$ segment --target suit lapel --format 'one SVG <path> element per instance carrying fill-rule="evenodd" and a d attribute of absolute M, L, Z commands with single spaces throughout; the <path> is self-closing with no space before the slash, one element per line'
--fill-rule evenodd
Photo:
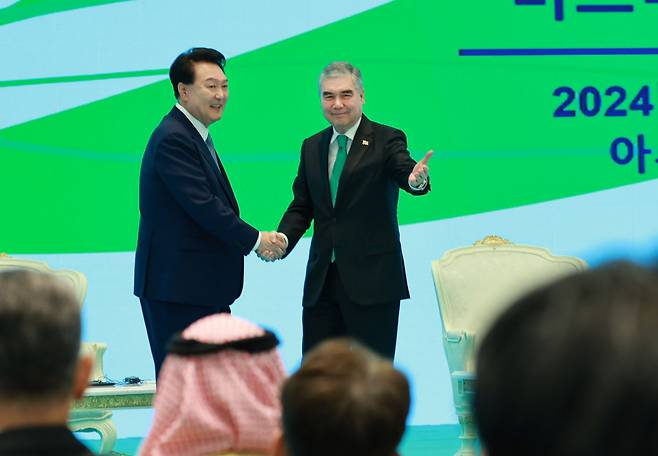
<path fill-rule="evenodd" d="M 217 155 L 219 167 L 221 169 L 221 173 L 219 173 L 219 180 L 223 187 L 237 215 L 239 215 L 239 208 L 227 174 L 225 169 L 223 166 L 221 159 Z"/>
<path fill-rule="evenodd" d="M 323 134 L 320 141 L 319 166 L 320 175 L 317 181 L 320 182 L 321 188 L 320 190 L 326 205 L 331 208 L 332 204 L 328 173 L 328 153 L 330 141 L 333 134 L 333 130 L 330 126 Z"/>
<path fill-rule="evenodd" d="M 239 215 L 239 210 L 237 202 L 221 160 L 217 155 L 219 168 L 215 165 L 214 161 L 210 155 L 211 151 L 201 137 L 199 133 L 183 113 L 175 106 L 170 113 L 185 126 L 193 140 L 199 149 L 201 157 L 211 171 L 212 175 L 217 179 L 234 211 Z"/>
<path fill-rule="evenodd" d="M 346 185 L 350 178 L 352 173 L 365 154 L 372 140 L 372 125 L 365 115 L 363 115 L 361 121 L 361 122 L 350 147 L 344 167 L 340 177 L 337 195 L 336 198 L 336 206 L 340 205 L 341 196 L 344 192 L 345 185 Z"/>
<path fill-rule="evenodd" d="M 237 201 L 232 190 L 228 177 L 221 161 L 217 155 L 219 170 L 210 155 L 212 152 L 195 129 L 196 136 L 194 136 L 201 153 L 200 154 L 202 158 L 210 169 L 213 175 L 219 182 L 231 205 L 236 213 L 239 214 L 239 210 L 237 205 Z"/>

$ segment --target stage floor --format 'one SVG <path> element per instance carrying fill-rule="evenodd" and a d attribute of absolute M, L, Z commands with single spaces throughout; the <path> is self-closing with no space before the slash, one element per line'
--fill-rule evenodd
<path fill-rule="evenodd" d="M 411 426 L 408 428 L 399 451 L 401 456 L 451 456 L 455 453 L 459 446 L 459 426 L 455 425 L 439 425 L 435 426 Z M 118 439 L 112 454 L 116 456 L 132 455 L 137 455 L 137 451 L 142 440 L 141 437 Z M 84 443 L 88 445 L 92 450 L 97 450 L 98 446 L 98 441 L 94 440 L 84 440 Z"/>

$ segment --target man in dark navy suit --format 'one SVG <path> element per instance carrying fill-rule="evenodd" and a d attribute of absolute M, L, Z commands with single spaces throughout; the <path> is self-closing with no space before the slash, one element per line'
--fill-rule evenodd
<path fill-rule="evenodd" d="M 405 134 L 400 130 L 371 121 L 361 112 L 365 101 L 361 72 L 348 62 L 335 62 L 324 69 L 320 77 L 320 96 L 323 113 L 331 126 L 304 140 L 298 172 L 293 185 L 293 198 L 279 225 L 278 231 L 284 234 L 289 242 L 287 252 L 291 251 L 313 221 L 314 230 L 306 273 L 303 301 L 303 353 L 324 340 L 340 336 L 351 336 L 382 355 L 392 359 L 395 352 L 400 300 L 410 298 L 399 237 L 397 207 L 400 188 L 413 195 L 425 195 L 430 189 L 427 163 L 432 154 L 431 150 L 418 164 L 409 155 Z"/>
<path fill-rule="evenodd" d="M 157 376 L 166 353 L 167 343 L 173 334 L 184 329 L 197 319 L 213 313 L 230 312 L 230 305 L 240 296 L 243 285 L 244 257 L 254 250 L 267 260 L 282 256 L 284 240 L 273 232 L 260 232 L 240 218 L 239 209 L 226 172 L 215 150 L 207 127 L 221 118 L 228 99 L 228 80 L 224 72 L 225 58 L 219 51 L 206 48 L 193 48 L 178 56 L 172 64 L 169 73 L 177 103 L 163 119 L 150 138 L 143 158 L 140 177 L 140 221 L 135 264 L 135 293 L 140 299 Z"/>

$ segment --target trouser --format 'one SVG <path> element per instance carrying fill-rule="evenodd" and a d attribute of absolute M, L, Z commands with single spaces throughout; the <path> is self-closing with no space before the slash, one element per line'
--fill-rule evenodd
<path fill-rule="evenodd" d="M 303 337 L 302 350 L 304 355 L 315 346 L 325 340 L 337 337 L 345 336 L 354 338 L 370 349 L 392 360 L 395 354 L 400 302 L 399 300 L 371 305 L 360 305 L 351 300 L 346 292 L 335 264 L 333 262 L 329 268 L 320 298 L 315 305 L 304 307 L 302 319 L 303 327 Z"/>
<path fill-rule="evenodd" d="M 196 320 L 215 313 L 231 313 L 229 305 L 221 304 L 206 306 L 177 303 L 140 298 L 141 305 L 150 346 L 155 366 L 156 380 L 159 375 L 160 370 L 166 356 L 169 342 L 173 335 L 183 330 Z"/>

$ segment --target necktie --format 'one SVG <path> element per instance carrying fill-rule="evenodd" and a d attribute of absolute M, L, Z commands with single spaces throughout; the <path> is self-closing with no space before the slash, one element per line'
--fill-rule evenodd
<path fill-rule="evenodd" d="M 336 197 L 340 178 L 346 159 L 347 153 L 347 137 L 344 135 L 338 135 L 337 138 L 338 149 L 336 158 L 330 180 L 330 186 L 332 201 L 335 208 Z M 331 261 L 335 262 L 335 250 L 332 249 Z"/>
<path fill-rule="evenodd" d="M 239 214 L 239 210 L 235 196 L 232 190 L 226 171 L 223 166 L 218 157 L 212 140 L 209 134 L 205 142 L 212 158 L 219 171 L 220 176 L 219 181 L 227 195 L 231 203 L 237 214 Z"/>
<path fill-rule="evenodd" d="M 220 165 L 219 164 L 215 148 L 212 140 L 210 134 L 208 134 L 206 141 L 205 141 L 208 148 L 211 156 L 215 164 L 220 171 L 220 174 L 222 174 Z"/>
<path fill-rule="evenodd" d="M 338 135 L 337 138 L 338 149 L 336 158 L 332 172 L 330 182 L 330 187 L 332 200 L 332 204 L 335 206 L 336 199 L 339 181 L 346 160 L 347 152 L 347 136 L 343 135 Z"/>

